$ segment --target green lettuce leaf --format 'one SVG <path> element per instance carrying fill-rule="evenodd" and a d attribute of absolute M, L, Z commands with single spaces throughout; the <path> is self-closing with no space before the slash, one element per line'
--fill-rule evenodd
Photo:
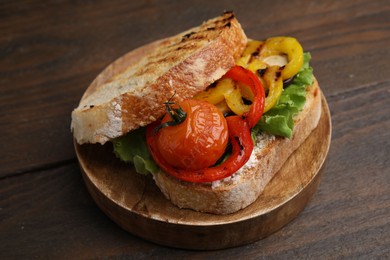
<path fill-rule="evenodd" d="M 146 132 L 145 128 L 141 128 L 127 134 L 127 135 L 117 138 L 113 140 L 114 154 L 120 159 L 125 162 L 129 162 L 133 164 L 137 172 L 143 174 L 156 173 L 159 169 L 151 156 L 147 147 L 146 140 Z"/>
<path fill-rule="evenodd" d="M 271 109 L 265 113 L 257 124 L 252 130 L 254 135 L 255 134 L 262 131 L 276 135 L 291 138 L 294 125 L 293 118 L 303 107 L 306 101 L 306 87 L 313 84 L 314 79 L 313 74 L 313 70 L 309 64 L 311 57 L 310 53 L 304 53 L 304 62 L 302 67 L 291 83 L 283 92 L 277 104 Z"/>

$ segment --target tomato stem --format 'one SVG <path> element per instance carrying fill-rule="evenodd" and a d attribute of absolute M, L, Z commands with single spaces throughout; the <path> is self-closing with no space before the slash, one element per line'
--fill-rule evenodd
<path fill-rule="evenodd" d="M 171 107 L 177 103 L 171 101 L 175 94 L 176 94 L 176 90 L 172 96 L 171 96 L 167 102 L 164 102 L 165 107 L 168 114 L 172 120 L 164 123 L 160 125 L 154 130 L 154 134 L 155 134 L 161 129 L 165 127 L 172 126 L 173 126 L 183 123 L 186 118 L 187 114 L 179 105 L 178 108 Z"/>

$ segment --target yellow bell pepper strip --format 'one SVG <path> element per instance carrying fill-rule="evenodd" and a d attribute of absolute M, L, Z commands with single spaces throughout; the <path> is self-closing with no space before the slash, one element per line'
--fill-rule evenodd
<path fill-rule="evenodd" d="M 282 68 L 277 66 L 272 66 L 267 68 L 263 75 L 263 78 L 265 82 L 268 87 L 268 94 L 265 100 L 265 102 L 264 113 L 271 109 L 271 108 L 275 106 L 281 95 L 283 91 L 283 81 L 281 76 Z"/>
<path fill-rule="evenodd" d="M 238 82 L 236 82 L 236 85 L 239 87 L 240 91 L 241 94 L 243 98 L 249 101 L 253 101 L 254 97 L 254 94 L 249 86 L 242 84 Z"/>
<path fill-rule="evenodd" d="M 231 114 L 231 110 L 228 106 L 226 102 L 226 100 L 225 100 L 221 102 L 214 105 L 221 111 L 221 112 L 225 117 L 230 114 Z"/>
<path fill-rule="evenodd" d="M 232 112 L 233 112 L 237 115 L 241 116 L 250 109 L 250 105 L 248 105 L 244 104 L 241 93 L 239 88 L 235 87 L 230 93 L 225 94 L 225 99 L 226 103 Z"/>
<path fill-rule="evenodd" d="M 266 64 L 263 62 L 257 57 L 259 53 L 261 47 L 264 43 L 265 42 L 251 40 L 249 41 L 248 41 L 246 49 L 244 50 L 241 58 L 237 61 L 236 65 L 246 68 L 252 72 L 255 73 L 257 70 L 266 68 Z"/>
<path fill-rule="evenodd" d="M 255 73 L 259 70 L 265 69 L 267 66 L 267 64 L 261 60 L 256 58 L 253 58 L 255 59 L 251 59 L 253 60 L 248 64 L 247 69 L 254 73 Z"/>
<path fill-rule="evenodd" d="M 221 104 L 224 111 L 221 110 L 221 112 L 226 113 L 226 108 L 225 103 L 230 110 L 236 114 L 241 116 L 250 109 L 250 105 L 245 105 L 242 99 L 243 97 L 241 93 L 241 88 L 238 86 L 236 86 L 232 79 L 224 78 L 219 81 L 216 86 L 200 93 L 195 96 L 194 99 L 204 100 L 214 105 Z M 246 92 L 249 90 L 245 90 L 246 96 L 250 95 Z"/>
<path fill-rule="evenodd" d="M 234 82 L 230 79 L 221 79 L 223 80 L 219 80 L 216 86 L 208 88 L 206 91 L 201 92 L 196 95 L 195 95 L 194 99 L 203 100 L 215 105 L 225 100 L 225 95 L 230 93 L 234 88 Z"/>
<path fill-rule="evenodd" d="M 229 78 L 235 81 L 250 87 L 251 90 L 254 96 L 252 103 L 248 112 L 244 113 L 243 116 L 247 122 L 250 128 L 254 127 L 260 119 L 263 113 L 265 101 L 265 95 L 264 90 L 259 79 L 255 74 L 244 68 L 239 66 L 235 66 L 228 71 L 222 78 Z"/>
<path fill-rule="evenodd" d="M 246 68 L 247 67 L 249 62 L 251 58 L 251 57 L 250 53 L 249 55 L 244 55 L 237 60 L 236 65 Z"/>
<path fill-rule="evenodd" d="M 295 38 L 289 37 L 273 37 L 266 40 L 264 45 L 261 51 L 260 56 L 267 56 L 276 55 L 282 53 L 287 55 L 288 59 L 288 63 L 284 67 L 281 73 L 283 80 L 289 79 L 298 73 L 299 69 L 303 66 L 303 50 L 299 42 Z"/>
<path fill-rule="evenodd" d="M 259 51 L 259 50 L 264 43 L 265 42 L 253 40 L 249 40 L 251 41 L 248 41 L 246 49 L 243 52 L 242 56 L 251 55 Z"/>
<path fill-rule="evenodd" d="M 268 94 L 266 98 L 264 112 L 269 110 L 276 105 L 283 91 L 283 81 L 292 78 L 299 70 L 303 64 L 303 51 L 301 46 L 295 38 L 289 37 L 273 37 L 264 41 L 249 41 L 246 48 L 243 53 L 241 58 L 237 61 L 237 65 L 242 67 L 256 74 L 260 69 L 264 72 L 258 75 L 261 82 Z M 226 114 L 227 107 L 237 115 L 242 115 L 249 111 L 251 105 L 246 105 L 243 101 L 243 97 L 248 100 L 253 101 L 253 95 L 247 87 L 237 85 L 230 79 L 226 78 L 219 81 L 216 86 L 209 89 L 195 96 L 195 99 L 203 99 L 215 105 L 219 104 Z M 283 56 L 287 58 L 287 64 L 281 67 L 277 66 L 267 65 L 267 58 L 272 58 L 272 56 Z"/>

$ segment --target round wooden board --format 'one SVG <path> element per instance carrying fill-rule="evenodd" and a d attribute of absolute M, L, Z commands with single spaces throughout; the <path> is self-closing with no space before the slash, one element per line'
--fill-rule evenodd
<path fill-rule="evenodd" d="M 329 109 L 325 99 L 322 94 L 322 115 L 318 126 L 301 146 L 293 153 L 256 201 L 248 207 L 233 214 L 225 215 L 216 215 L 196 212 L 191 210 L 177 208 L 166 199 L 155 184 L 151 176 L 144 176 L 136 173 L 132 166 L 121 162 L 113 155 L 111 144 L 101 145 L 79 145 L 75 143 L 76 152 L 86 185 L 97 205 L 115 222 L 124 229 L 135 235 L 156 243 L 173 247 L 204 250 L 232 247 L 250 243 L 265 237 L 276 231 L 294 219 L 303 209 L 318 187 L 320 178 L 320 170 L 328 153 L 331 137 L 331 123 Z"/>

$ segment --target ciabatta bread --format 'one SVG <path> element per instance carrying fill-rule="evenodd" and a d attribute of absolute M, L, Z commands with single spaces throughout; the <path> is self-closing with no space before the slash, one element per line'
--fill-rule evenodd
<path fill-rule="evenodd" d="M 303 109 L 294 119 L 295 126 L 293 131 L 293 135 L 291 139 L 264 134 L 256 135 L 256 143 L 250 159 L 237 173 L 223 180 L 202 184 L 185 182 L 171 176 L 163 172 L 154 174 L 154 179 L 159 188 L 172 203 L 182 208 L 189 208 L 198 211 L 219 214 L 226 214 L 234 212 L 246 207 L 255 201 L 262 192 L 268 183 L 283 165 L 288 158 L 303 142 L 317 125 L 321 115 L 321 92 L 316 81 L 313 85 L 307 88 L 307 98 L 306 103 Z"/>
<path fill-rule="evenodd" d="M 184 32 L 172 37 L 147 45 L 129 53 L 123 58 L 109 67 L 103 74 L 105 78 L 97 78 L 87 90 L 81 100 L 79 105 L 72 113 L 72 121 L 71 126 L 75 139 L 79 144 L 88 143 L 104 143 L 139 127 L 147 125 L 163 115 L 165 111 L 163 104 L 175 93 L 174 100 L 179 101 L 190 98 L 224 75 L 235 63 L 236 59 L 240 56 L 246 45 L 247 39 L 239 23 L 230 11 L 221 16 L 210 20 L 197 27 Z M 120 63 L 129 65 L 120 73 L 114 74 L 109 71 L 119 71 L 115 66 Z"/>

